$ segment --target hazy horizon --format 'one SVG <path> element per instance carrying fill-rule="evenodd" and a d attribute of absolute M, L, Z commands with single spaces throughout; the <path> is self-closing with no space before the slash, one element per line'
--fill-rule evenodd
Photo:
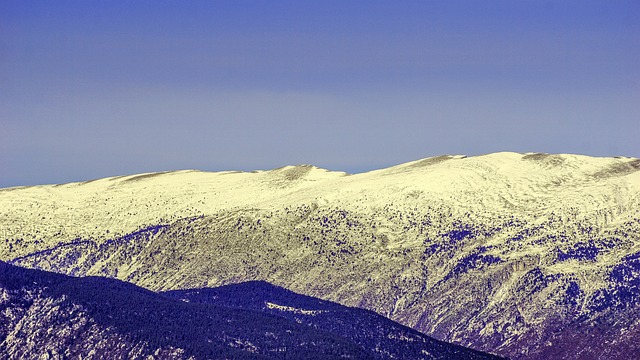
<path fill-rule="evenodd" d="M 632 1 L 524 1 L 370 2 L 363 6 L 356 2 L 230 1 L 226 2 L 12 1 L 0 2 L 0 187 L 72 182 L 117 175 L 184 169 L 211 171 L 270 169 L 287 165 L 306 164 L 353 174 L 441 154 L 478 155 L 502 151 L 640 157 L 640 107 L 640 3 Z"/>

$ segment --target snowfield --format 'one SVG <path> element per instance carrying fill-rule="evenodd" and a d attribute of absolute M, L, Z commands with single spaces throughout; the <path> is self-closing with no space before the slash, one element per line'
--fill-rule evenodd
<path fill-rule="evenodd" d="M 498 153 L 481 156 L 438 156 L 356 175 L 304 165 L 254 172 L 204 172 L 192 170 L 115 177 L 77 183 L 0 189 L 0 259 L 19 265 L 78 275 L 104 275 L 119 278 L 153 290 L 165 290 L 226 284 L 249 280 L 264 280 L 305 294 L 369 309 L 440 339 L 515 358 L 560 358 L 586 358 L 598 351 L 615 359 L 617 351 L 639 351 L 632 335 L 640 333 L 640 159 L 630 158 L 599 158 L 576 155 Z"/>

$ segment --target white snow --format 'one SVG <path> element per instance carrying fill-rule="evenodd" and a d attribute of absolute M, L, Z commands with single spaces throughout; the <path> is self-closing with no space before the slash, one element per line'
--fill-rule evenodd
<path fill-rule="evenodd" d="M 637 217 L 640 203 L 640 171 L 610 175 L 611 170 L 634 160 L 629 158 L 600 158 L 575 155 L 542 155 L 535 159 L 526 159 L 533 156 L 506 152 L 473 157 L 454 156 L 447 158 L 438 157 L 415 161 L 384 169 L 354 175 L 321 169 L 308 165 L 290 166 L 268 171 L 242 172 L 205 172 L 192 170 L 114 177 L 78 183 L 0 189 L 0 239 L 24 239 L 19 247 L 15 246 L 10 253 L 6 242 L 0 242 L 0 259 L 8 259 L 33 251 L 78 238 L 101 241 L 134 231 L 144 226 L 165 223 L 181 218 L 212 214 L 222 210 L 245 209 L 273 209 L 308 204 L 321 207 L 330 205 L 366 213 L 390 204 L 397 208 L 411 209 L 442 204 L 462 214 L 467 212 L 489 218 L 494 214 L 507 212 L 535 222 L 538 216 L 554 211 L 570 214 L 572 209 L 581 216 L 590 216 L 601 225 L 610 226 Z M 389 232 L 382 223 L 378 232 Z"/>

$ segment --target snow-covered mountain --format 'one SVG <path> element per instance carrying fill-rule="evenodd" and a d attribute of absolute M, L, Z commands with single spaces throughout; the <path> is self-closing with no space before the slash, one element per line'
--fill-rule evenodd
<path fill-rule="evenodd" d="M 367 173 L 351 175 L 306 165 L 254 172 L 217 172 L 183 171 L 125 176 L 69 184 L 0 189 L 0 259 L 19 265 L 78 275 L 107 275 L 154 290 L 211 287 L 250 280 L 265 280 L 293 291 L 375 311 L 439 339 L 514 358 L 627 358 L 630 353 L 640 354 L 640 345 L 636 341 L 640 332 L 640 160 L 631 158 L 598 158 L 574 155 L 498 153 L 475 157 L 453 156 L 433 157 Z"/>

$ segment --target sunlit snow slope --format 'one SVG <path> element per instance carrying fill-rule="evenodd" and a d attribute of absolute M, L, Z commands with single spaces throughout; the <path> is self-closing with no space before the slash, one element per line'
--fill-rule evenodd
<path fill-rule="evenodd" d="M 304 294 L 370 309 L 435 337 L 514 358 L 621 358 L 640 351 L 640 332 L 640 160 L 629 158 L 597 158 L 574 155 L 498 153 L 475 157 L 439 156 L 362 174 L 350 175 L 305 165 L 251 173 L 182 171 L 117 177 L 79 183 L 0 189 L 0 258 L 14 264 L 77 275 L 103 275 L 116 277 L 153 290 L 206 287 L 251 280 L 264 280 Z"/>

